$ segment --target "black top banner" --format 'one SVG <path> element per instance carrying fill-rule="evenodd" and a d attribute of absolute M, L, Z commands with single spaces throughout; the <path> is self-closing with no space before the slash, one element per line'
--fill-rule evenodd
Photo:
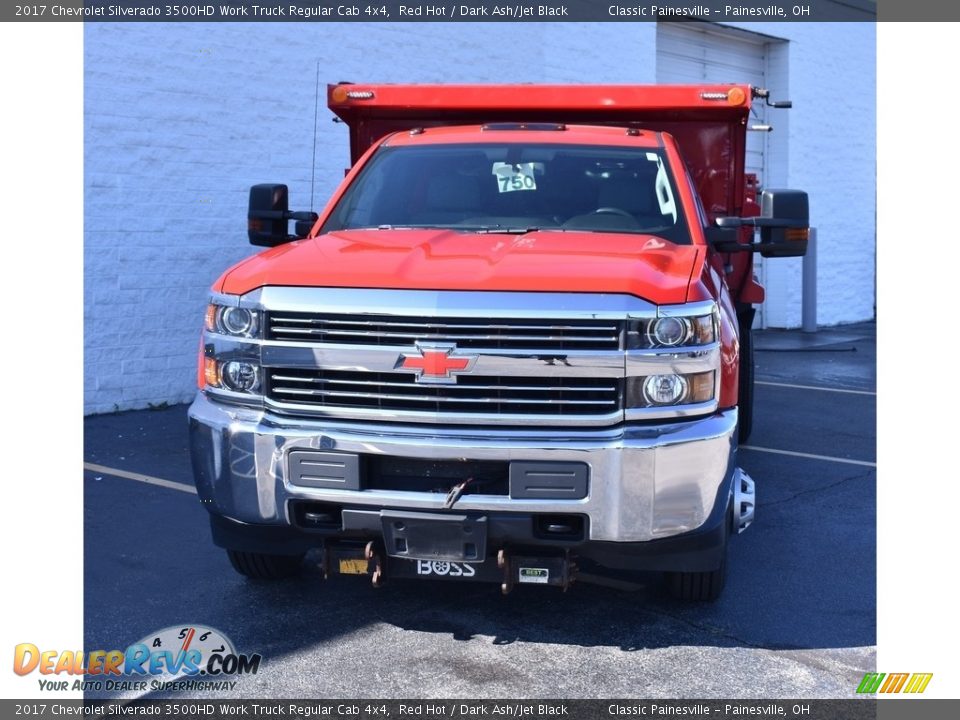
<path fill-rule="evenodd" d="M 908 3 L 885 0 L 878 16 L 877 2 L 869 0 L 741 0 L 737 2 L 659 0 L 655 2 L 640 0 L 472 0 L 360 0 L 353 2 L 334 0 L 242 0 L 159 2 L 111 0 L 65 0 L 61 2 L 36 2 L 0 6 L 0 21 L 81 22 L 581 22 L 637 22 L 694 20 L 720 22 L 765 21 L 792 22 L 827 22 L 893 20 L 960 20 L 960 4 L 918 0 Z"/>

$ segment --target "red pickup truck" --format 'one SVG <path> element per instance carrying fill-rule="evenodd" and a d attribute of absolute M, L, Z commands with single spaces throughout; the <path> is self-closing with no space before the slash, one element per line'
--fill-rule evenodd
<path fill-rule="evenodd" d="M 375 586 L 394 576 L 497 582 L 505 593 L 524 583 L 568 587 L 573 581 L 617 583 L 662 571 L 675 598 L 712 601 L 723 589 L 728 538 L 749 526 L 754 514 L 755 484 L 737 465 L 737 447 L 751 431 L 753 376 L 751 324 L 764 290 L 753 277 L 753 257 L 802 256 L 808 243 L 808 200 L 803 191 L 757 190 L 744 168 L 750 105 L 769 93 L 746 85 L 660 86 L 497 86 L 364 85 L 344 83 L 328 86 L 328 107 L 349 126 L 352 167 L 322 212 L 290 212 L 285 185 L 256 185 L 250 190 L 249 240 L 268 249 L 229 268 L 213 285 L 201 344 L 197 398 L 190 408 L 191 450 L 198 494 L 211 514 L 213 537 L 240 573 L 261 579 L 295 574 L 309 553 L 327 574 L 368 575 Z"/>

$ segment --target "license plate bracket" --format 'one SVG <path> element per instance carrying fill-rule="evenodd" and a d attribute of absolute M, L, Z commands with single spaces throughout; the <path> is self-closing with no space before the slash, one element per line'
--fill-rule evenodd
<path fill-rule="evenodd" d="M 444 514 L 397 511 L 381 511 L 381 521 L 386 552 L 388 556 L 413 560 L 430 560 L 456 562 L 481 562 L 486 556 L 487 532 L 487 520 L 485 516 L 473 517 L 462 514 Z"/>

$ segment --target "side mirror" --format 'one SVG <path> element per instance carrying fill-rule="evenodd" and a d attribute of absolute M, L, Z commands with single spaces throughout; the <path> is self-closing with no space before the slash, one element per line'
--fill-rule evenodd
<path fill-rule="evenodd" d="M 278 184 L 260 184 L 250 187 L 248 210 L 248 237 L 251 245 L 271 247 L 285 242 L 289 239 L 287 231 L 288 199 L 288 189 L 286 185 Z"/>
<path fill-rule="evenodd" d="M 792 190 L 763 190 L 761 198 L 761 214 L 757 224 L 760 228 L 760 242 L 757 248 L 763 257 L 789 257 L 802 256 L 806 254 L 809 235 L 809 209 L 807 192 Z"/>
<path fill-rule="evenodd" d="M 282 184 L 258 184 L 250 188 L 248 211 L 248 236 L 250 245 L 272 247 L 307 235 L 318 217 L 314 212 L 290 212 L 288 208 L 288 187 Z M 291 219 L 296 220 L 295 235 L 288 234 L 288 223 Z"/>

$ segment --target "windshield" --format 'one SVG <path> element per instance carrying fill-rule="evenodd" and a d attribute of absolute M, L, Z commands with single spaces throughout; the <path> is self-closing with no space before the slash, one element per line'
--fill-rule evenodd
<path fill-rule="evenodd" d="M 690 237 L 667 163 L 657 150 L 600 146 L 503 144 L 406 146 L 382 149 L 375 155 L 345 193 L 323 227 L 322 232 L 366 228 L 447 228 L 469 232 L 528 232 L 534 230 L 556 230 L 654 234 L 678 244 L 690 244 Z"/>

